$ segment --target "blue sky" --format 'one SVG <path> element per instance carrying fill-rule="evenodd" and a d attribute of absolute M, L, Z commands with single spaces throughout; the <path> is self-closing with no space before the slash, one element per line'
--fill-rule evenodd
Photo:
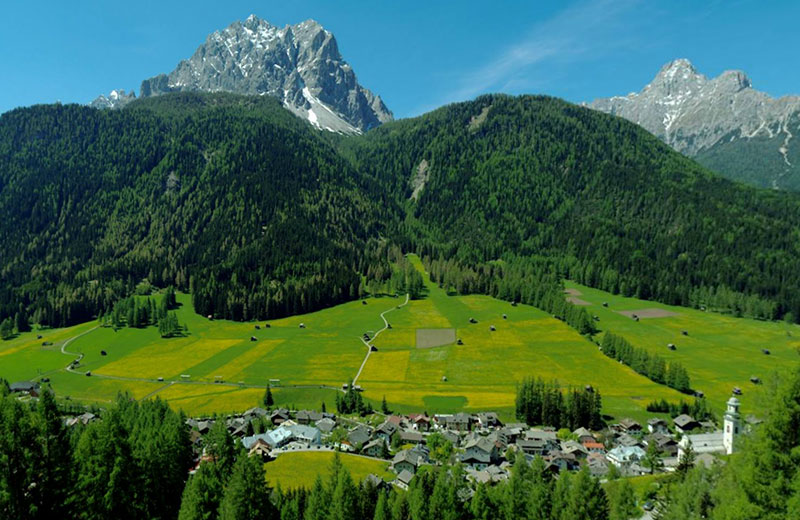
<path fill-rule="evenodd" d="M 797 65 L 800 1 L 700 0 L 502 1 L 424 1 L 282 1 L 196 0 L 191 2 L 138 0 L 125 2 L 7 0 L 3 5 L 0 31 L 0 113 L 18 106 L 57 101 L 85 103 L 115 87 L 138 91 L 141 80 L 173 69 L 180 59 L 189 57 L 210 33 L 252 13 L 277 25 L 293 24 L 313 17 L 336 35 L 340 49 L 363 85 L 381 95 L 397 117 L 414 116 L 448 102 L 470 99 L 484 92 L 543 93 L 578 102 L 637 90 L 649 82 L 663 64 L 678 57 L 689 58 L 701 72 L 711 77 L 727 69 L 746 70 L 756 88 L 774 95 L 800 94 L 800 69 Z"/>

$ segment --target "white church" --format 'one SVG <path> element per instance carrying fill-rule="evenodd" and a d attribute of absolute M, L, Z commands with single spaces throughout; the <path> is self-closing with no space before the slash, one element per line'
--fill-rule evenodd
<path fill-rule="evenodd" d="M 684 435 L 679 444 L 678 458 L 683 456 L 684 451 L 690 442 L 693 450 L 697 455 L 706 453 L 713 454 L 719 453 L 730 454 L 734 452 L 735 448 L 736 439 L 741 432 L 742 425 L 739 411 L 740 401 L 735 397 L 731 397 L 727 403 L 727 409 L 724 416 L 723 429 L 712 433 L 689 435 Z"/>

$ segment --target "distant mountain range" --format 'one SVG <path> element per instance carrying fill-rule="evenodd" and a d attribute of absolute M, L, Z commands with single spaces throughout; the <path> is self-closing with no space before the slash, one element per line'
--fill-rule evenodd
<path fill-rule="evenodd" d="M 740 71 L 727 71 L 712 80 L 700 74 L 688 60 L 680 59 L 664 65 L 653 81 L 637 93 L 596 100 L 588 105 L 592 108 L 623 117 L 640 125 L 660 138 L 675 149 L 695 159 L 702 164 L 729 178 L 762 187 L 800 190 L 800 96 L 788 96 L 776 99 L 754 89 L 748 76 Z"/>
<path fill-rule="evenodd" d="M 319 129 L 342 133 L 360 133 L 393 119 L 392 113 L 378 96 L 360 85 L 352 68 L 341 56 L 334 35 L 315 21 L 309 20 L 296 25 L 279 28 L 251 14 L 244 22 L 236 21 L 223 30 L 212 33 L 189 59 L 181 61 L 172 72 L 142 81 L 140 97 L 149 97 L 176 91 L 225 92 L 253 95 L 268 95 L 279 99 L 286 108 Z M 119 108 L 136 98 L 133 94 L 125 95 L 124 91 L 112 91 L 111 95 L 98 97 L 91 105 L 98 108 Z"/>

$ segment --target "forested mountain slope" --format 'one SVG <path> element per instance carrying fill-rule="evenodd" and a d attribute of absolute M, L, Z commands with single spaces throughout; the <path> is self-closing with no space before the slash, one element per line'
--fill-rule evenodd
<path fill-rule="evenodd" d="M 12 111 L 0 117 L 0 298 L 2 315 L 14 315 L 19 304 L 37 322 L 59 325 L 85 320 L 106 309 L 144 278 L 158 286 L 173 284 L 193 291 L 197 312 L 239 319 L 302 312 L 352 298 L 351 287 L 359 284 L 358 272 L 367 240 L 378 235 L 377 205 L 369 196 L 370 188 L 359 184 L 355 171 L 307 125 L 270 98 L 242 97 L 224 94 L 202 95 L 185 93 L 135 102 L 122 111 L 101 111 L 79 106 L 39 106 Z"/>
<path fill-rule="evenodd" d="M 466 264 L 489 260 L 508 254 L 548 256 L 563 275 L 606 290 L 683 305 L 701 304 L 722 294 L 751 315 L 773 318 L 791 312 L 794 318 L 800 316 L 800 273 L 796 268 L 799 257 L 800 199 L 796 196 L 753 189 L 719 178 L 676 152 L 634 124 L 552 98 L 485 96 L 473 102 L 450 105 L 418 118 L 386 124 L 363 137 L 346 139 L 341 146 L 361 171 L 390 186 L 409 208 L 408 237 L 432 256 L 456 257 Z"/>
<path fill-rule="evenodd" d="M 754 189 L 719 178 L 628 121 L 551 98 L 491 96 L 442 108 L 421 117 L 383 125 L 359 137 L 315 132 L 272 99 L 221 94 L 176 93 L 133 102 L 121 111 L 98 111 L 76 106 L 39 106 L 5 113 L 0 120 L 0 319 L 20 313 L 54 326 L 84 320 L 107 309 L 144 279 L 157 286 L 174 285 L 192 292 L 197 312 L 240 320 L 299 313 L 357 297 L 362 276 L 387 277 L 385 246 L 393 244 L 435 259 L 456 260 L 463 267 L 500 259 L 535 257 L 536 266 L 605 290 L 682 305 L 709 305 L 762 318 L 800 318 L 800 199 L 797 195 Z"/>

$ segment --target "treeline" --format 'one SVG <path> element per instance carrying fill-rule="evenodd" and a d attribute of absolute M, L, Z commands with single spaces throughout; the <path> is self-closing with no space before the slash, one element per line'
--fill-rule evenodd
<path fill-rule="evenodd" d="M 749 317 L 758 319 L 773 320 L 780 319 L 778 303 L 765 299 L 753 294 L 746 294 L 735 291 L 725 286 L 711 287 L 702 286 L 692 290 L 689 297 L 689 304 L 695 308 L 730 313 L 738 317 Z M 784 314 L 783 319 L 789 322 L 795 322 L 796 318 L 790 310 Z"/>
<path fill-rule="evenodd" d="M 158 400 L 137 402 L 128 396 L 120 396 L 112 407 L 102 414 L 102 420 L 69 429 L 65 427 L 52 393 L 45 388 L 37 403 L 24 403 L 9 395 L 0 387 L 0 440 L 0 517 L 18 520 L 60 518 L 72 518 L 98 520 L 112 518 L 177 518 L 185 480 L 192 461 L 192 450 L 184 415 L 172 411 L 165 402 Z"/>
<path fill-rule="evenodd" d="M 612 503 L 596 479 L 585 469 L 575 474 L 564 472 L 556 480 L 546 469 L 543 460 L 538 457 L 530 464 L 520 454 L 512 465 L 510 480 L 496 485 L 478 484 L 473 491 L 464 478 L 464 470 L 459 466 L 424 466 L 411 482 L 408 491 L 378 489 L 367 483 L 356 484 L 338 459 L 334 459 L 327 479 L 318 478 L 311 490 L 297 490 L 280 493 L 277 503 L 281 520 L 300 520 L 309 519 L 332 520 L 369 519 L 380 520 L 463 520 L 482 519 L 512 520 L 525 519 L 558 520 L 602 520 L 628 517 L 610 516 L 610 510 L 629 509 L 634 508 L 632 495 L 620 509 L 616 503 Z"/>
<path fill-rule="evenodd" d="M 157 324 L 161 337 L 170 337 L 184 335 L 188 332 L 188 327 L 179 323 L 176 313 L 171 311 L 177 307 L 174 287 L 170 286 L 158 297 L 136 295 L 123 299 L 115 304 L 110 313 L 106 314 L 101 314 L 98 320 L 101 326 L 109 326 L 116 329 L 124 327 L 137 328 L 142 328 Z M 150 293 L 142 291 L 136 291 L 145 294 Z"/>
<path fill-rule="evenodd" d="M 625 338 L 606 331 L 601 344 L 601 349 L 604 354 L 629 366 L 635 371 L 657 383 L 665 385 L 684 393 L 691 393 L 691 385 L 688 373 L 684 367 L 676 361 L 668 362 L 663 358 L 644 349 L 631 345 Z"/>
<path fill-rule="evenodd" d="M 502 300 L 535 306 L 563 321 L 582 334 L 595 334 L 597 330 L 591 315 L 583 308 L 567 301 L 564 292 L 563 284 L 552 263 L 546 260 L 535 257 L 526 258 L 511 256 L 503 262 L 483 263 L 473 267 L 463 265 L 452 258 L 447 261 L 443 258 L 431 259 L 429 250 L 423 250 L 423 262 L 433 281 L 443 288 L 463 294 L 479 293 L 489 295 Z"/>
<path fill-rule="evenodd" d="M 557 429 L 566 428 L 572 431 L 581 427 L 594 430 L 601 430 L 604 425 L 602 418 L 602 400 L 598 389 L 586 388 L 581 389 L 569 388 L 564 391 L 557 382 L 547 383 L 540 378 L 529 378 L 524 380 L 518 385 L 515 404 L 516 418 L 530 425 L 550 426 Z"/>
<path fill-rule="evenodd" d="M 365 415 L 372 412 L 372 407 L 363 398 L 360 391 L 356 389 L 354 384 L 351 382 L 344 394 L 337 392 L 335 399 L 335 405 L 338 413 L 343 414 L 354 414 Z"/>
<path fill-rule="evenodd" d="M 359 298 L 363 293 L 368 292 L 373 295 L 378 295 L 382 293 L 392 295 L 399 295 L 408 293 L 411 299 L 417 299 L 422 296 L 425 288 L 423 278 L 419 271 L 415 268 L 397 245 L 387 245 L 379 251 L 383 261 L 379 262 L 374 262 L 368 266 L 365 277 L 366 286 L 362 285 L 359 292 Z"/>
<path fill-rule="evenodd" d="M 672 403 L 662 399 L 648 403 L 646 409 L 648 412 L 661 413 L 667 413 L 673 418 L 683 414 L 689 415 L 698 421 L 713 420 L 715 417 L 713 413 L 709 408 L 705 398 L 695 398 L 692 403 L 688 403 L 682 400 L 678 403 Z"/>

